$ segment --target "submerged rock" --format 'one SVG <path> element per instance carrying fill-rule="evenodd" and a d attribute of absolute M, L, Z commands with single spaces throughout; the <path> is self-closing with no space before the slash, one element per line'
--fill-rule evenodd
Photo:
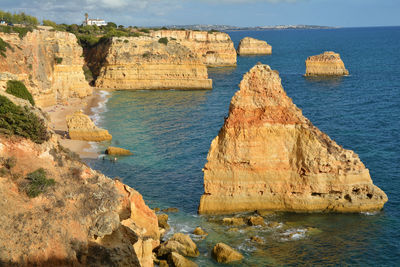
<path fill-rule="evenodd" d="M 97 142 L 102 141 L 107 141 L 112 139 L 112 137 L 107 130 L 99 128 L 94 124 L 90 117 L 84 114 L 79 110 L 73 114 L 66 117 L 68 131 L 70 138 L 74 140 L 95 141 Z"/>
<path fill-rule="evenodd" d="M 203 228 L 197 227 L 196 227 L 193 233 L 193 234 L 201 236 L 206 236 L 209 234 L 202 229 Z"/>
<path fill-rule="evenodd" d="M 172 252 L 176 252 L 182 255 L 192 257 L 198 257 L 199 253 L 198 249 L 196 245 L 192 240 L 189 235 L 187 235 L 180 233 L 176 233 L 166 242 L 160 245 L 157 252 L 157 256 L 160 257 L 165 257 L 170 253 Z"/>
<path fill-rule="evenodd" d="M 204 169 L 204 194 L 200 199 L 199 214 L 217 214 L 261 210 L 274 210 L 304 212 L 355 212 L 380 210 L 387 200 L 386 194 L 373 184 L 368 170 L 353 151 L 344 149 L 313 125 L 292 102 L 282 87 L 279 74 L 266 65 L 255 65 L 243 78 L 240 84 L 240 89 L 232 99 L 228 117 L 218 135 L 212 142 Z"/>
<path fill-rule="evenodd" d="M 246 219 L 248 219 L 247 223 L 249 224 L 247 225 L 254 226 L 264 226 L 265 224 L 264 219 L 260 216 L 251 216 Z"/>
<path fill-rule="evenodd" d="M 236 217 L 232 217 L 234 218 L 223 218 L 222 223 L 223 221 L 223 224 L 229 225 L 233 225 L 237 226 L 244 225 L 245 223 L 244 219 L 242 218 Z"/>
<path fill-rule="evenodd" d="M 257 236 L 251 236 L 250 239 L 252 242 L 259 243 L 260 244 L 264 243 L 263 239 Z"/>
<path fill-rule="evenodd" d="M 106 149 L 105 154 L 112 155 L 133 155 L 133 153 L 126 149 L 121 148 L 117 147 L 113 147 L 111 146 Z"/>
<path fill-rule="evenodd" d="M 162 209 L 161 211 L 165 212 L 174 213 L 179 212 L 179 209 L 178 208 L 170 207 L 171 208 Z"/>
<path fill-rule="evenodd" d="M 214 247 L 212 251 L 212 257 L 219 263 L 230 263 L 235 261 L 239 261 L 243 259 L 243 255 L 224 243 L 217 243 Z"/>
<path fill-rule="evenodd" d="M 306 71 L 305 76 L 340 76 L 349 74 L 348 70 L 346 69 L 342 60 L 341 59 L 339 54 L 331 51 L 327 51 L 322 54 L 308 57 L 306 61 Z"/>
<path fill-rule="evenodd" d="M 244 37 L 239 43 L 238 47 L 237 52 L 240 56 L 249 55 L 263 55 L 272 54 L 272 46 L 270 45 L 265 41 L 249 37 Z"/>

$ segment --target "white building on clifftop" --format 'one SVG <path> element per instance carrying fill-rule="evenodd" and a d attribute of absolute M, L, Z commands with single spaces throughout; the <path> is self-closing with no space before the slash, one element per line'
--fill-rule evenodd
<path fill-rule="evenodd" d="M 90 19 L 89 20 L 88 15 L 89 14 L 85 13 L 85 20 L 83 21 L 83 25 L 85 26 L 90 25 L 105 26 L 108 24 L 104 21 L 106 20 L 98 19 Z"/>

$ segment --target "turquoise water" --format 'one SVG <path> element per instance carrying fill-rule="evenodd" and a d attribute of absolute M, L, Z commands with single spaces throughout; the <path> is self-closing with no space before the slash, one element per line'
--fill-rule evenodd
<path fill-rule="evenodd" d="M 201 256 L 194 260 L 201 266 L 219 266 L 210 258 L 210 252 L 215 242 L 224 241 L 245 254 L 245 259 L 240 266 L 323 265 L 367 265 L 390 266 L 400 261 L 400 55 L 400 27 L 386 28 L 370 28 L 323 30 L 296 30 L 229 32 L 236 46 L 241 38 L 248 36 L 265 40 L 273 46 L 273 54 L 269 56 L 239 57 L 237 68 L 209 69 L 209 76 L 213 79 L 214 89 L 210 91 L 120 91 L 112 92 L 103 113 L 98 114 L 98 124 L 108 129 L 113 136 L 112 144 L 130 149 L 134 152 L 134 156 L 121 158 L 115 164 L 97 159 L 88 161 L 91 166 L 112 177 L 118 176 L 141 193 L 150 207 L 176 207 L 180 209 L 179 213 L 169 215 L 173 231 L 190 232 L 199 225 L 211 234 L 204 240 L 198 240 Z M 238 86 L 243 74 L 259 61 L 279 71 L 285 89 L 294 102 L 313 123 L 345 148 L 354 150 L 369 169 L 374 183 L 387 193 L 389 200 L 383 211 L 375 214 L 302 214 L 281 213 L 265 217 L 266 222 L 275 221 L 280 225 L 275 228 L 253 228 L 239 227 L 239 231 L 230 232 L 228 226 L 223 226 L 216 222 L 223 217 L 197 216 L 197 207 L 203 191 L 202 170 L 211 141 L 217 134 L 228 111 L 230 101 Z M 340 53 L 351 76 L 329 79 L 306 79 L 302 75 L 305 71 L 304 61 L 308 56 L 320 53 L 328 49 Z M 264 244 L 253 244 L 248 238 L 256 234 L 264 240 Z M 318 228 L 318 231 L 309 231 L 308 227 Z"/>

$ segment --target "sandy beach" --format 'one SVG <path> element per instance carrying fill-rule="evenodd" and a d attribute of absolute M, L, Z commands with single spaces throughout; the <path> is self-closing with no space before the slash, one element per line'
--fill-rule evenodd
<path fill-rule="evenodd" d="M 91 151 L 91 145 L 89 141 L 73 140 L 69 139 L 68 135 L 68 131 L 66 121 L 66 116 L 71 114 L 78 110 L 82 110 L 85 114 L 89 115 L 93 115 L 92 108 L 98 106 L 100 101 L 104 100 L 101 96 L 99 91 L 94 90 L 92 95 L 88 97 L 82 98 L 72 98 L 63 104 L 59 104 L 48 107 L 42 109 L 49 114 L 51 123 L 50 124 L 51 129 L 57 134 L 59 135 L 59 140 L 61 145 L 80 155 L 81 158 L 97 158 L 99 154 L 95 151 Z"/>

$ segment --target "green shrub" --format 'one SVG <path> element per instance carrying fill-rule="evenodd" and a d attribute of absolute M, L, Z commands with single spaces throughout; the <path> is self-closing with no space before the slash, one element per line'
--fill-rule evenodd
<path fill-rule="evenodd" d="M 12 49 L 10 45 L 1 38 L 0 39 L 0 54 L 2 57 L 6 57 L 5 51 L 6 53 L 7 48 L 10 49 Z"/>
<path fill-rule="evenodd" d="M 56 65 L 57 64 L 61 64 L 63 60 L 64 59 L 60 57 L 56 57 L 54 58 L 55 60 Z"/>
<path fill-rule="evenodd" d="M 213 29 L 211 30 L 209 30 L 208 33 L 215 33 L 220 32 L 220 31 Z"/>
<path fill-rule="evenodd" d="M 143 58 L 147 58 L 151 56 L 151 53 L 149 52 L 145 52 L 142 56 Z"/>
<path fill-rule="evenodd" d="M 157 41 L 160 43 L 167 45 L 168 43 L 168 38 L 166 37 L 162 37 L 164 38 L 161 38 Z"/>
<path fill-rule="evenodd" d="M 6 92 L 19 98 L 27 100 L 34 106 L 35 104 L 34 100 L 31 94 L 27 89 L 25 85 L 20 81 L 14 80 L 11 80 L 7 81 L 7 87 Z"/>
<path fill-rule="evenodd" d="M 87 82 L 89 82 L 89 83 L 93 81 L 93 75 L 90 69 L 87 65 L 84 65 L 83 68 L 84 75 Z"/>
<path fill-rule="evenodd" d="M 8 135 L 16 135 L 28 138 L 34 142 L 40 144 L 49 139 L 49 135 L 43 120 L 39 118 L 26 107 L 23 108 L 16 105 L 7 98 L 3 96 L 0 96 L 0 133 Z"/>
<path fill-rule="evenodd" d="M 2 177 L 6 176 L 9 172 L 10 171 L 3 167 L 1 168 L 0 169 L 0 177 Z"/>
<path fill-rule="evenodd" d="M 150 30 L 148 29 L 142 28 L 144 29 L 140 29 L 139 31 L 145 33 L 150 33 Z"/>
<path fill-rule="evenodd" d="M 57 27 L 57 23 L 54 22 L 50 20 L 47 20 L 43 19 L 43 23 L 42 21 L 43 26 L 50 26 L 54 28 L 55 30 Z"/>
<path fill-rule="evenodd" d="M 129 43 L 129 40 L 125 39 L 124 42 L 125 43 Z"/>
<path fill-rule="evenodd" d="M 33 172 L 28 174 L 26 178 L 26 179 L 30 181 L 28 183 L 25 187 L 25 191 L 30 198 L 32 198 L 36 197 L 42 193 L 44 193 L 49 186 L 51 186 L 55 185 L 55 183 L 54 179 L 48 179 L 45 171 L 42 167 Z"/>
<path fill-rule="evenodd" d="M 16 166 L 17 161 L 15 157 L 11 157 L 6 159 L 5 159 L 3 163 L 4 167 L 8 169 L 9 170 Z"/>

